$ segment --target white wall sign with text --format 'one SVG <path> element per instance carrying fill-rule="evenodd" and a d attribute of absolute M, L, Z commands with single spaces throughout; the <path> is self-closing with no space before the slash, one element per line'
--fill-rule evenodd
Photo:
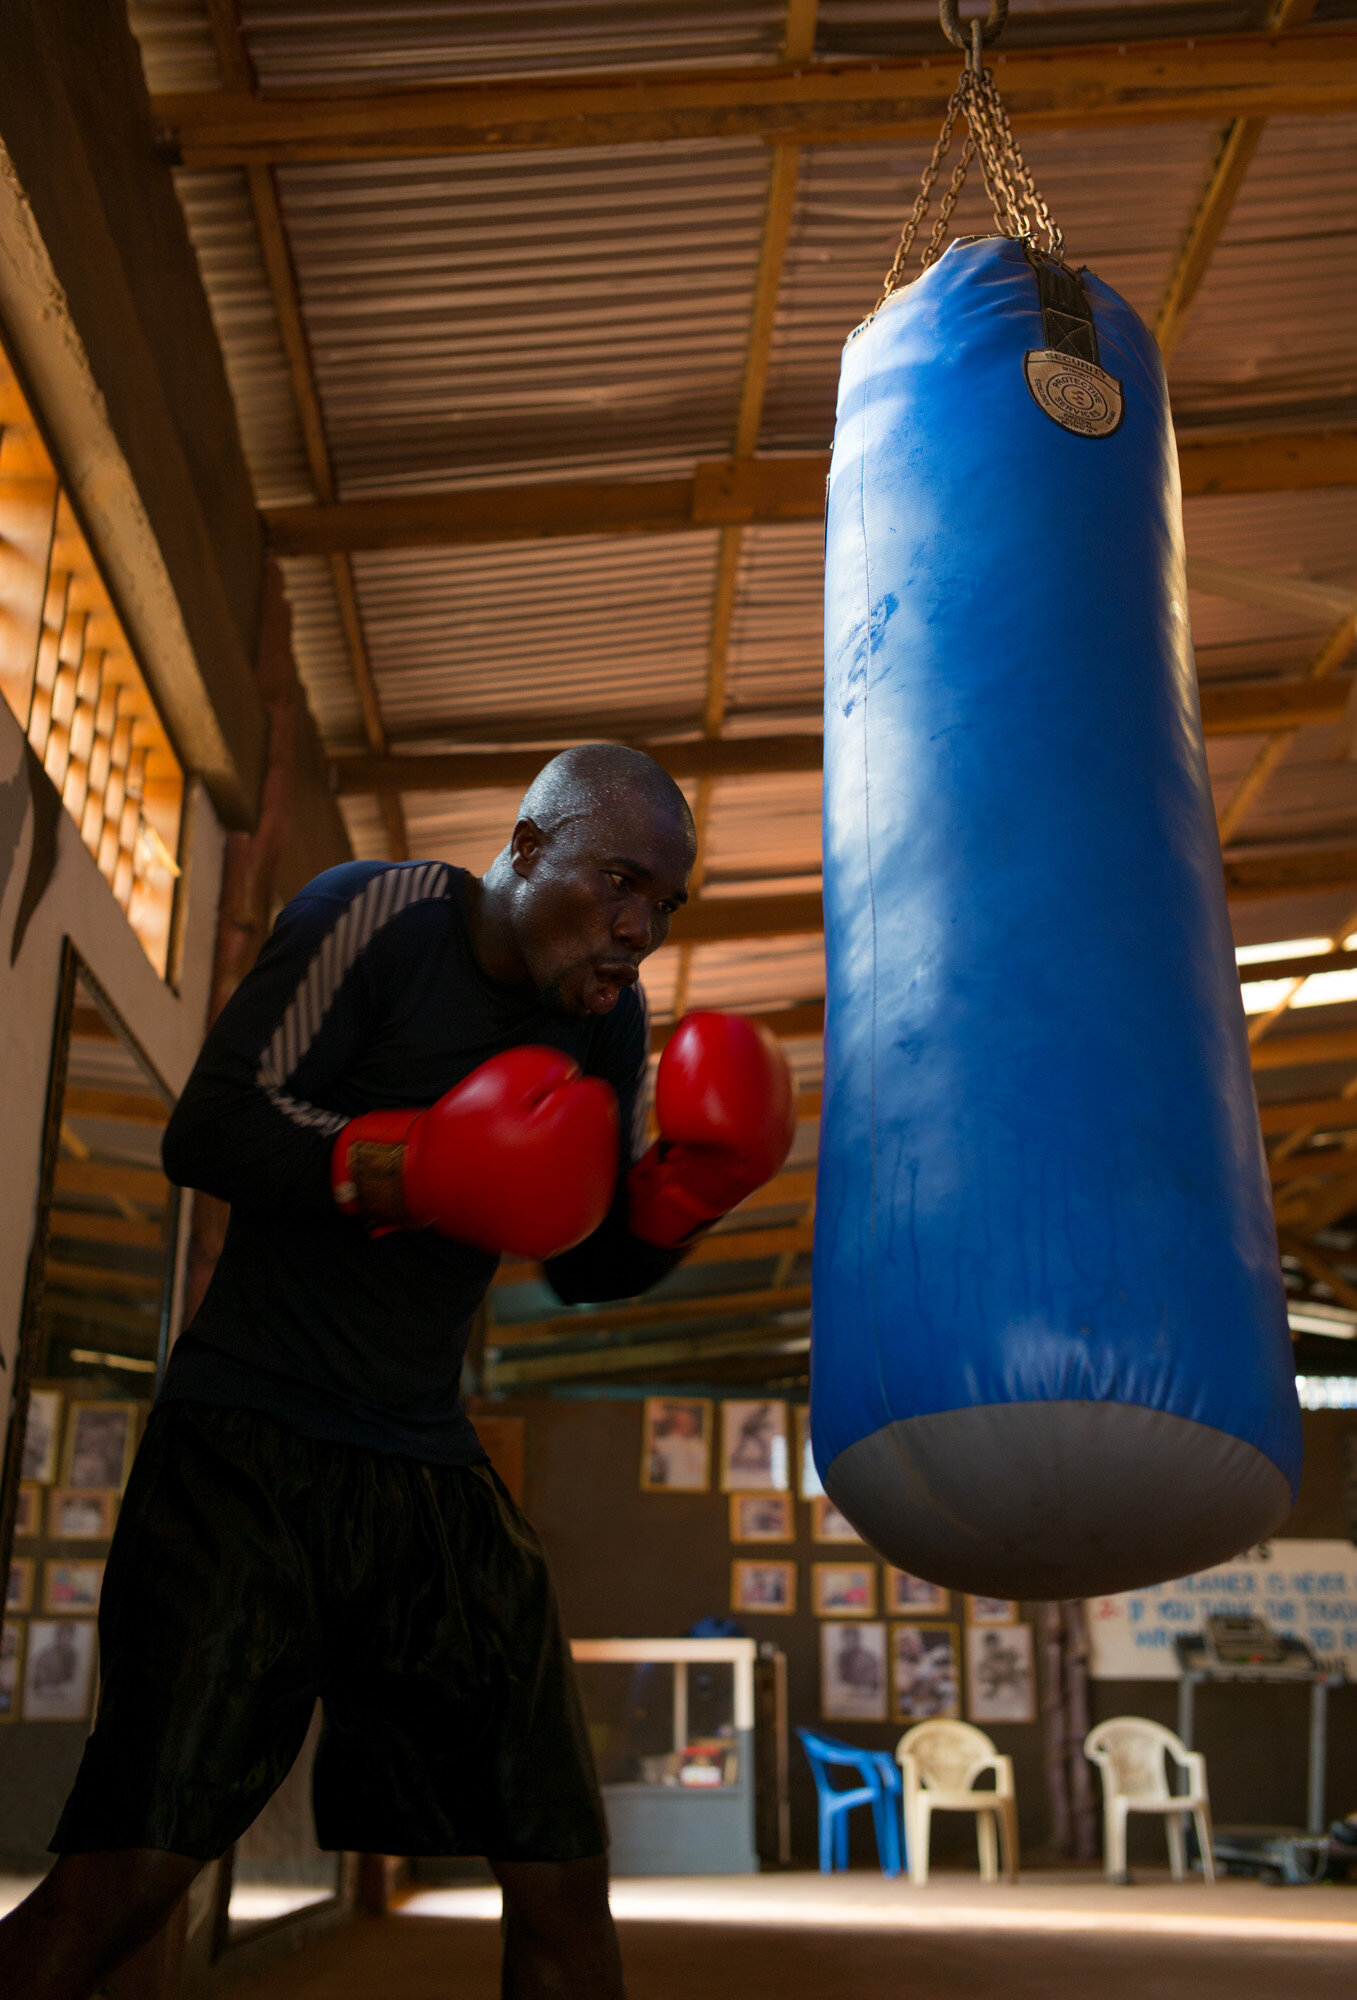
<path fill-rule="evenodd" d="M 1323 1665 L 1357 1679 L 1357 1548 L 1342 1540 L 1277 1539 L 1215 1568 L 1155 1587 L 1087 1601 L 1091 1646 L 1090 1672 L 1095 1679 L 1177 1679 L 1179 1666 L 1172 1642 L 1177 1635 L 1202 1631 L 1205 1616 L 1241 1612 L 1262 1617 L 1274 1630 L 1306 1641 Z"/>

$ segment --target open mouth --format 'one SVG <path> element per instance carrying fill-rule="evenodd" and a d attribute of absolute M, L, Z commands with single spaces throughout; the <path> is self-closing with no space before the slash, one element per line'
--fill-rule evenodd
<path fill-rule="evenodd" d="M 637 968 L 627 964 L 605 964 L 597 964 L 593 969 L 594 985 L 601 1011 L 606 1011 L 614 1005 L 622 989 L 635 984 L 638 977 Z"/>

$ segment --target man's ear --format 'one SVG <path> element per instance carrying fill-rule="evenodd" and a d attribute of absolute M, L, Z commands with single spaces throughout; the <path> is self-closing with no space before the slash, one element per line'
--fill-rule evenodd
<path fill-rule="evenodd" d="M 547 837 L 531 818 L 522 818 L 515 825 L 509 847 L 511 865 L 515 873 L 524 880 L 530 879 L 547 844 Z"/>

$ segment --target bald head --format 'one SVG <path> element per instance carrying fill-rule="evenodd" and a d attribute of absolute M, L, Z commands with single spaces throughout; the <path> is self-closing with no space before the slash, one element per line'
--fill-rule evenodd
<path fill-rule="evenodd" d="M 679 785 L 651 758 L 625 746 L 595 743 L 571 748 L 548 762 L 523 799 L 511 840 L 483 879 L 477 914 L 477 950 L 492 976 L 531 986 L 544 1003 L 574 1016 L 606 1015 L 628 987 L 635 986 L 641 961 L 665 941 L 671 918 L 684 901 L 697 846 L 692 816 Z"/>
<path fill-rule="evenodd" d="M 695 854 L 696 836 L 691 812 L 680 786 L 652 757 L 628 746 L 605 743 L 577 745 L 555 756 L 539 773 L 520 804 L 518 820 L 529 820 L 545 834 L 553 834 L 577 822 L 612 823 L 621 830 L 637 818 L 669 821 L 686 836 L 691 856 Z"/>

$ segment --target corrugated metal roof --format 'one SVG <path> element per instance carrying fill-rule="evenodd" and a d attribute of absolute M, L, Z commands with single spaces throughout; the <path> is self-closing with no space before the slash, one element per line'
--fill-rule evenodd
<path fill-rule="evenodd" d="M 776 528 L 746 528 L 741 537 L 741 558 L 727 660 L 727 699 L 732 717 L 751 712 L 771 715 L 782 709 L 819 714 L 823 682 L 823 528 L 818 523 Z"/>
<path fill-rule="evenodd" d="M 647 69 L 715 63 L 770 61 L 778 54 L 786 6 L 779 0 L 493 0 L 470 4 L 457 0 L 245 0 L 241 10 L 249 47 L 264 88 L 274 90 L 320 87 L 375 88 L 478 77 L 561 73 L 574 70 Z"/>
<path fill-rule="evenodd" d="M 1284 413 L 1290 405 L 1318 412 L 1343 404 L 1350 420 L 1357 378 L 1357 117 L 1336 115 L 1312 120 L 1277 118 L 1269 120 L 1173 359 L 1171 383 L 1177 405 L 1204 412 L 1251 404 Z"/>
<path fill-rule="evenodd" d="M 219 89 L 221 81 L 210 25 L 202 0 L 128 0 L 128 19 L 140 45 L 143 69 L 152 93 Z"/>
<path fill-rule="evenodd" d="M 930 146 L 831 146 L 803 148 L 795 215 L 774 337 L 760 448 L 768 451 L 825 449 L 832 436 L 840 353 L 848 334 L 874 306 L 931 150 Z M 1034 178 L 1065 234 L 1071 255 L 1119 291 L 1144 315 L 1152 315 L 1208 173 L 1215 141 L 1212 127 L 1179 125 L 1024 134 L 1021 142 Z M 993 233 L 995 225 L 977 168 L 973 166 L 948 236 Z"/>
<path fill-rule="evenodd" d="M 714 887 L 748 884 L 753 889 L 763 877 L 810 875 L 818 880 L 820 865 L 820 779 L 817 772 L 723 780 L 712 784 L 707 827 L 707 878 Z"/>
<path fill-rule="evenodd" d="M 282 563 L 292 615 L 293 644 L 310 705 L 324 742 L 330 747 L 366 748 L 362 715 L 328 562 L 322 557 L 290 558 Z"/>
<path fill-rule="evenodd" d="M 1259 26 L 1262 17 L 1256 0 L 1134 0 L 1081 0 L 1077 10 L 1047 6 L 1044 0 L 1011 0 L 1000 47 L 1015 47 L 1053 42 L 1080 43 L 1134 35 L 1138 38 L 1245 31 Z M 935 0 L 819 0 L 817 50 L 822 57 L 833 55 L 883 56 L 947 48 L 940 28 Z"/>
<path fill-rule="evenodd" d="M 608 721 L 622 733 L 699 713 L 703 696 L 717 536 L 711 531 L 635 541 L 595 538 L 453 550 L 392 552 L 355 557 L 355 577 L 382 711 L 392 736 L 399 737 L 437 722 L 480 728 L 493 740 L 496 717 L 507 716 L 540 737 Z"/>
<path fill-rule="evenodd" d="M 340 490 L 347 496 L 441 486 L 498 476 L 613 469 L 723 453 L 733 431 L 767 186 L 768 154 L 755 143 L 688 145 L 290 169 L 278 178 Z"/>
<path fill-rule="evenodd" d="M 242 438 L 257 497 L 262 506 L 309 501 L 314 495 L 293 393 L 244 174 L 238 170 L 178 172 L 176 182 L 224 355 Z"/>
<path fill-rule="evenodd" d="M 341 493 L 360 495 L 610 472 L 658 476 L 731 451 L 770 158 L 756 143 L 705 143 L 289 168 L 278 175 Z M 696 728 L 705 687 L 717 535 L 629 541 L 602 539 L 361 554 L 354 567 L 383 714 L 395 742 L 558 740 L 586 727 L 636 735 Z M 1272 120 L 1180 347 L 1172 376 L 1180 416 L 1236 426 L 1341 407 L 1356 394 L 1357 119 Z M 368 88 L 480 76 L 774 59 L 784 7 L 709 0 L 520 0 L 500 6 L 433 0 L 245 0 L 244 28 L 264 89 Z M 929 147 L 878 144 L 804 147 L 761 437 L 765 452 L 827 447 L 842 340 L 874 302 Z M 1204 186 L 1219 134 L 1211 124 L 1022 134 L 1029 163 L 1078 258 L 1152 315 Z M 196 172 L 179 183 L 223 341 L 255 481 L 265 502 L 306 497 L 306 464 L 241 178 Z M 727 666 L 728 728 L 814 726 L 821 686 L 821 530 L 808 524 L 744 531 Z M 1189 550 L 1219 560 L 1357 586 L 1357 492 L 1327 492 L 1189 501 Z M 726 780 L 713 787 L 708 843 L 713 897 L 782 877 L 811 884 L 819 867 L 819 782 L 804 777 Z M 820 939 L 779 938 L 700 947 L 690 954 L 689 1004 L 773 1007 L 824 992 Z M 1303 731 L 1241 830 L 1250 842 L 1318 835 L 1357 819 L 1357 768 L 1331 761 L 1332 730 Z M 325 563 L 288 563 L 299 662 L 328 745 L 358 748 L 362 727 Z M 1324 635 L 1319 627 L 1194 592 L 1192 618 L 1203 677 L 1303 671 Z M 1013 0 L 1012 41 L 1245 26 L 1246 0 L 1153 0 L 1130 11 L 1099 2 L 1068 19 L 1031 0 Z M 481 868 L 504 841 L 518 797 L 501 792 L 405 796 L 412 850 Z M 132 0 L 149 79 L 156 90 L 214 87 L 217 70 L 202 0 Z M 868 55 L 941 44 L 933 0 L 821 0 L 819 49 Z M 1244 942 L 1335 926 L 1352 914 L 1342 891 L 1236 905 L 1233 919 Z M 1231 794 L 1261 739 L 1213 739 L 1208 750 L 1218 806 Z M 387 851 L 375 800 L 343 801 L 358 852 Z M 667 948 L 646 967 L 655 1012 L 671 1007 L 680 953 Z M 957 234 L 992 228 L 977 176 L 955 215 Z M 818 1043 L 798 1047 L 800 1068 L 818 1074 Z"/>

